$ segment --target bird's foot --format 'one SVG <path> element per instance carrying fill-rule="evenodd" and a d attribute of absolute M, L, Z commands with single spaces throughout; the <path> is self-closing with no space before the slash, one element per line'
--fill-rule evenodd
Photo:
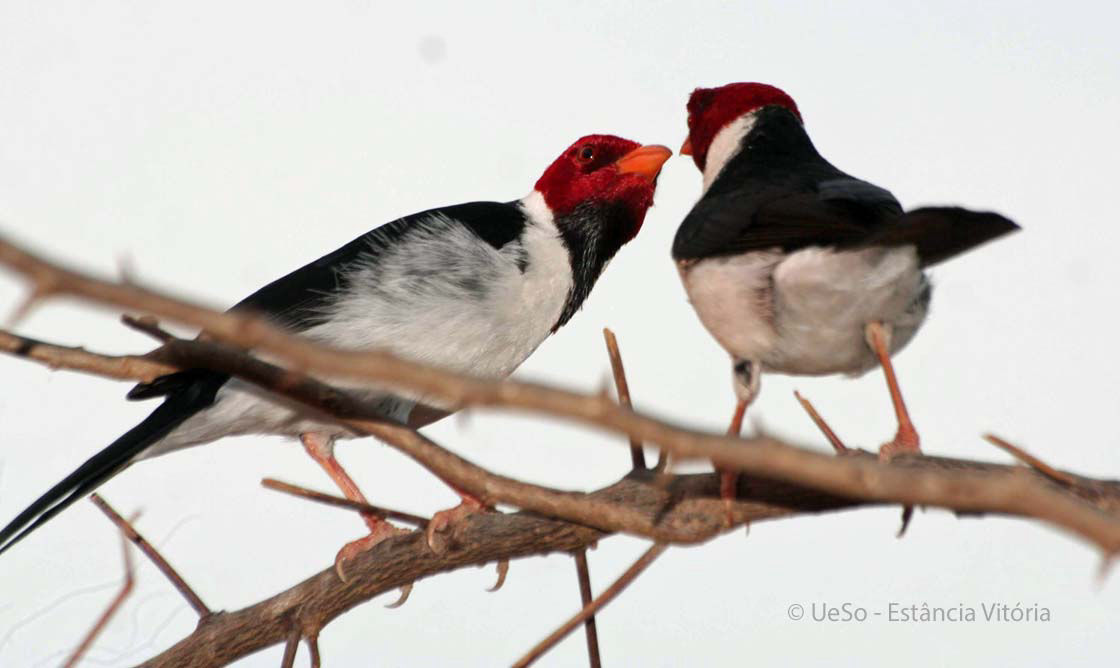
<path fill-rule="evenodd" d="M 341 581 L 345 583 L 349 582 L 345 572 L 345 564 L 363 552 L 367 551 L 384 540 L 396 536 L 409 533 L 408 530 L 395 526 L 386 521 L 371 522 L 369 535 L 346 544 L 338 552 L 335 559 L 335 571 Z"/>
<path fill-rule="evenodd" d="M 912 424 L 901 424 L 893 440 L 882 445 L 879 450 L 879 460 L 885 462 L 889 461 L 894 457 L 901 454 L 921 454 L 919 435 Z"/>
<path fill-rule="evenodd" d="M 457 507 L 436 512 L 428 523 L 426 530 L 426 537 L 429 548 L 436 554 L 441 554 L 447 550 L 455 526 L 468 517 L 476 513 L 493 511 L 480 500 L 468 494 L 461 494 L 462 501 Z"/>
<path fill-rule="evenodd" d="M 879 458 L 880 462 L 889 462 L 893 457 L 903 454 L 921 454 L 919 435 L 912 424 L 907 421 L 900 425 L 893 440 L 880 446 Z M 913 514 L 914 507 L 910 505 L 904 505 L 902 510 L 901 523 L 900 527 L 896 534 L 896 538 L 903 538 L 910 524 Z"/>
<path fill-rule="evenodd" d="M 898 423 L 898 429 L 893 440 L 881 446 L 879 455 L 880 461 L 888 461 L 896 455 L 904 453 L 920 453 L 920 440 L 904 401 L 890 356 L 891 338 L 892 331 L 890 326 L 879 322 L 871 322 L 866 325 L 865 334 L 867 342 L 878 358 L 884 374 Z"/>

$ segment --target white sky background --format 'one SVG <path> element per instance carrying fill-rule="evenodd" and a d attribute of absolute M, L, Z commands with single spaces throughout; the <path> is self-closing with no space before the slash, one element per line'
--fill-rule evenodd
<path fill-rule="evenodd" d="M 927 453 L 1009 461 L 978 435 L 994 430 L 1056 465 L 1103 477 L 1117 475 L 1115 287 L 1120 281 L 1115 178 L 1120 139 L 1120 54 L 1116 6 L 1103 3 L 762 3 L 505 6 L 482 12 L 476 2 L 430 8 L 352 1 L 308 4 L 5 2 L 0 10 L 0 230 L 80 266 L 110 275 L 126 259 L 143 281 L 220 307 L 392 218 L 437 205 L 523 196 L 555 155 L 583 133 L 608 132 L 677 148 L 685 134 L 685 101 L 691 88 L 751 79 L 780 85 L 798 100 L 817 148 L 839 167 L 892 189 L 906 206 L 944 202 L 997 210 L 1020 222 L 1025 232 L 937 268 L 933 315 L 896 364 Z M 867 665 L 1068 664 L 1115 656 L 1117 576 L 1097 587 L 1098 553 L 1079 541 L 1032 522 L 959 519 L 940 511 L 918 513 L 906 539 L 896 541 L 897 508 L 759 524 L 694 549 L 672 549 L 598 619 L 606 665 L 809 665 L 822 661 Z M 278 438 L 240 438 L 142 463 L 101 488 L 122 513 L 144 510 L 139 525 L 214 609 L 236 609 L 266 597 L 327 566 L 340 546 L 364 532 L 358 517 L 263 490 L 258 480 L 268 475 L 333 492 L 330 482 L 297 445 Z M 609 324 L 619 335 L 636 403 L 645 411 L 715 430 L 724 429 L 732 404 L 727 360 L 689 309 L 668 255 L 672 234 L 700 191 L 700 176 L 687 158 L 668 162 L 644 230 L 612 263 L 583 311 L 516 374 L 590 392 L 609 374 L 600 329 Z M 327 666 L 508 664 L 578 608 L 572 559 L 556 556 L 515 562 L 503 591 L 488 595 L 493 569 L 472 569 L 420 582 L 403 609 L 384 610 L 393 593 L 328 625 L 320 640 Z M 81 502 L 0 559 L 0 666 L 56 665 L 111 599 L 121 575 L 118 535 L 91 504 Z M 123 401 L 126 385 L 0 358 L 0 520 L 5 521 L 153 408 Z M 495 471 L 563 488 L 592 489 L 618 478 L 629 464 L 623 438 L 533 418 L 480 414 L 426 430 L 437 441 Z M 811 397 L 849 443 L 871 448 L 893 435 L 894 421 L 880 372 L 857 380 L 767 377 L 751 414 L 780 435 L 826 447 L 790 394 L 797 387 Z M 133 665 L 191 631 L 196 618 L 154 568 L 140 559 L 138 589 L 89 655 L 88 665 Z M 830 624 L 788 620 L 787 606 L 823 602 L 886 611 L 890 602 L 947 607 L 1000 603 L 1049 607 L 1050 623 Z M 374 501 L 424 514 L 454 504 L 454 496 L 402 455 L 371 440 L 341 444 L 339 456 Z M 151 345 L 104 312 L 53 303 L 19 324 L 21 333 L 104 351 L 134 353 Z M 597 591 L 645 550 L 643 541 L 612 537 L 589 556 Z M 584 641 L 577 633 L 541 665 L 583 665 Z M 20 282 L 0 276 L 0 307 L 11 308 L 23 294 Z M 242 666 L 278 666 L 280 646 L 241 662 Z"/>

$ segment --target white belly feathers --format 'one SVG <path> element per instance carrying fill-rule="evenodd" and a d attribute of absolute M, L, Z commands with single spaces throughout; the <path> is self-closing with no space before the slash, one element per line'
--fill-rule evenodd
<path fill-rule="evenodd" d="M 786 254 L 774 251 L 703 260 L 683 271 L 684 286 L 704 325 L 727 351 L 739 359 L 760 361 L 767 371 L 801 375 L 841 373 L 859 375 L 878 364 L 864 337 L 865 324 L 878 320 L 893 327 L 891 353 L 897 352 L 910 341 L 927 314 L 930 286 L 920 267 L 913 246 L 838 251 L 824 248 L 809 248 Z"/>

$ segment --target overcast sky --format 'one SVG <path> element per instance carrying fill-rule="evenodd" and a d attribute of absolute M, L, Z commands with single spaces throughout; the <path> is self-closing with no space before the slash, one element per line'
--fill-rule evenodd
<path fill-rule="evenodd" d="M 523 196 L 558 152 L 583 133 L 608 132 L 676 148 L 685 136 L 685 102 L 691 88 L 748 80 L 777 84 L 796 98 L 815 144 L 837 167 L 892 189 L 904 205 L 955 204 L 997 210 L 1022 224 L 1024 232 L 936 268 L 932 316 L 895 363 L 927 453 L 1007 462 L 978 435 L 994 430 L 1056 465 L 1103 478 L 1117 475 L 1115 286 L 1120 284 L 1115 182 L 1120 141 L 1120 58 L 1115 5 L 1100 2 L 614 3 L 503 4 L 337 3 L 88 2 L 0 3 L 0 232 L 107 276 L 125 261 L 142 281 L 224 308 L 261 285 L 391 219 L 436 205 Z M 959 520 L 940 510 L 918 513 L 906 539 L 896 541 L 897 508 L 759 524 L 695 548 L 671 549 L 599 619 L 605 665 L 934 665 L 1067 664 L 1114 658 L 1118 581 L 1095 584 L 1099 555 L 1079 540 L 1036 524 L 1003 519 Z M 214 609 L 235 609 L 260 600 L 327 566 L 342 543 L 363 535 L 357 517 L 262 490 L 258 480 L 268 475 L 333 492 L 330 482 L 297 444 L 273 437 L 231 439 L 136 465 L 101 489 L 121 512 L 144 511 L 139 525 Z M 725 355 L 702 329 L 687 303 L 667 251 L 676 226 L 700 193 L 700 177 L 689 159 L 668 162 L 644 230 L 613 262 L 582 311 L 516 374 L 590 391 L 609 373 L 599 330 L 616 329 L 640 409 L 700 427 L 723 430 L 733 404 Z M 515 562 L 503 591 L 488 595 L 493 570 L 471 569 L 421 582 L 401 610 L 370 602 L 327 627 L 320 640 L 326 666 L 508 664 L 577 609 L 578 596 L 572 559 L 556 556 Z M 0 666 L 56 666 L 112 596 L 122 573 L 117 534 L 91 504 L 81 502 L 0 559 Z M 126 385 L 0 358 L 0 522 L 10 517 L 152 409 L 123 399 Z M 494 471 L 562 488 L 590 490 L 617 479 L 629 466 L 623 438 L 535 418 L 479 414 L 426 430 L 436 440 Z M 795 387 L 811 397 L 848 443 L 873 448 L 893 435 L 894 419 L 880 372 L 859 379 L 767 377 L 751 415 L 782 436 L 826 448 L 790 394 Z M 132 665 L 180 639 L 195 626 L 194 615 L 152 566 L 140 561 L 138 589 L 87 657 L 90 666 Z M 368 440 L 343 443 L 338 454 L 373 501 L 426 514 L 456 502 L 452 494 L 399 453 Z M 886 613 L 890 604 L 946 607 L 1002 604 L 1047 607 L 1047 623 L 820 623 L 788 619 L 790 605 L 847 604 Z M 150 341 L 118 325 L 115 314 L 61 303 L 43 307 L 18 325 L 20 333 L 108 352 L 142 352 Z M 646 549 L 643 540 L 612 537 L 589 555 L 596 591 Z M 582 665 L 585 649 L 576 634 L 540 665 Z M 22 284 L 2 275 L 0 310 L 18 303 Z M 237 665 L 278 666 L 282 649 L 276 646 Z"/>

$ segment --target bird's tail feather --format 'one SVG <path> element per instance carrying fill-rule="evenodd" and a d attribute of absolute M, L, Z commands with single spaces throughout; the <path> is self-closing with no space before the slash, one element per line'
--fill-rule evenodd
<path fill-rule="evenodd" d="M 906 212 L 897 222 L 885 227 L 872 241 L 877 244 L 888 245 L 912 244 L 916 246 L 921 266 L 927 267 L 948 259 L 982 244 L 1019 229 L 1017 224 L 997 213 L 974 211 L 958 207 L 925 207 Z"/>
<path fill-rule="evenodd" d="M 165 436 L 191 416 L 213 403 L 216 387 L 202 382 L 170 396 L 144 420 L 88 460 L 42 495 L 0 530 L 0 554 L 8 549 L 73 503 L 92 491 L 125 467 L 143 450 Z"/>

